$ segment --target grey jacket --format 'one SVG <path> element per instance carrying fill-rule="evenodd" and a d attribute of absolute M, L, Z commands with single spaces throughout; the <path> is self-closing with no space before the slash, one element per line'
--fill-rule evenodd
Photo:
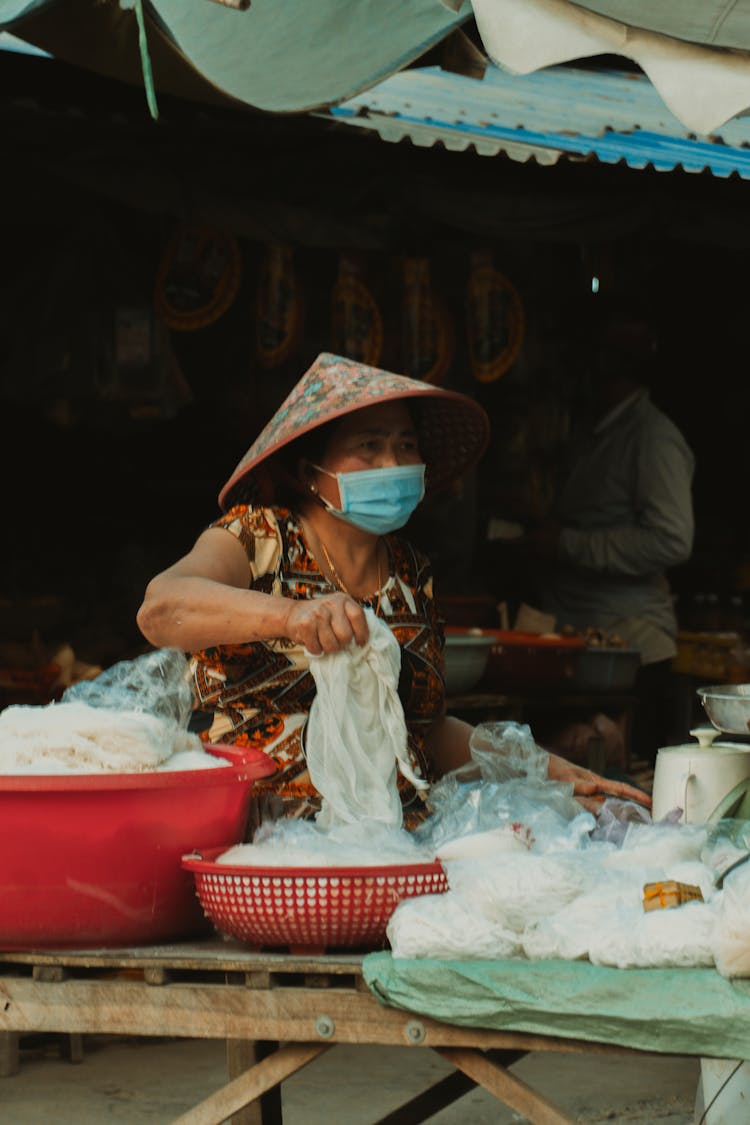
<path fill-rule="evenodd" d="M 580 628 L 591 626 L 617 632 L 629 643 L 640 649 L 643 663 L 669 658 L 675 653 L 676 620 L 666 570 L 687 561 L 693 548 L 694 524 L 691 491 L 695 457 L 678 429 L 652 402 L 647 391 L 642 389 L 613 411 L 595 429 L 562 488 L 556 515 L 563 527 L 559 547 L 559 565 L 544 591 L 543 609 L 556 615 L 558 628 L 568 623 Z"/>

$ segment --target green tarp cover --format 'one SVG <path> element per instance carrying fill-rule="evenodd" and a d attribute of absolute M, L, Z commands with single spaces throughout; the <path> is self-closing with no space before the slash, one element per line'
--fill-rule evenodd
<path fill-rule="evenodd" d="M 379 1002 L 458 1026 L 522 1032 L 611 1044 L 664 1053 L 734 1059 L 750 1059 L 750 980 L 727 981 L 713 969 L 610 969 L 582 961 L 451 961 L 394 959 L 389 952 L 369 954 L 363 961 L 364 979 Z"/>
<path fill-rule="evenodd" d="M 458 13 L 438 0 L 254 0 L 243 12 L 211 0 L 143 0 L 146 36 L 156 91 L 206 99 L 220 95 L 259 110 L 290 113 L 319 108 L 344 100 L 409 64 L 471 17 L 469 4 Z M 119 79 L 140 82 L 140 63 L 134 0 L 104 3 L 100 0 L 0 0 L 0 27 L 62 59 Z"/>
<path fill-rule="evenodd" d="M 254 0 L 247 12 L 232 12 L 206 0 L 150 0 L 167 36 L 204 77 L 233 97 L 261 109 L 278 112 L 301 111 L 334 103 L 374 84 L 416 58 L 471 15 L 470 8 L 458 15 L 435 0 Z"/>

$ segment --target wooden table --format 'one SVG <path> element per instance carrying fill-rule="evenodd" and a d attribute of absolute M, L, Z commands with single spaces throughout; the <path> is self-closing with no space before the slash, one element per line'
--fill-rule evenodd
<path fill-rule="evenodd" d="M 417 1125 L 478 1084 L 536 1125 L 572 1125 L 573 1120 L 507 1069 L 530 1050 L 638 1055 L 633 1049 L 553 1037 L 458 1027 L 378 1004 L 362 978 L 362 955 L 341 953 L 310 957 L 253 952 L 236 943 L 217 939 L 194 943 L 126 949 L 80 951 L 0 952 L 0 1036 L 8 1051 L 22 1034 L 36 1032 L 220 1039 L 227 1041 L 229 1082 L 171 1125 L 218 1125 L 233 1114 L 234 1125 L 276 1125 L 281 1122 L 280 1083 L 338 1043 L 401 1045 L 406 1049 L 431 1048 L 454 1065 L 455 1072 L 381 1120 L 376 1125 Z"/>

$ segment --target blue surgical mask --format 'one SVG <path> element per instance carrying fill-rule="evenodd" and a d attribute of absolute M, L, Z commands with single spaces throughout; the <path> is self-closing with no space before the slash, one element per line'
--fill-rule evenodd
<path fill-rule="evenodd" d="M 412 464 L 349 472 L 332 473 L 315 464 L 313 467 L 338 481 L 341 508 L 337 508 L 321 497 L 323 503 L 331 514 L 357 527 L 378 535 L 394 531 L 404 526 L 424 496 L 425 464 Z"/>

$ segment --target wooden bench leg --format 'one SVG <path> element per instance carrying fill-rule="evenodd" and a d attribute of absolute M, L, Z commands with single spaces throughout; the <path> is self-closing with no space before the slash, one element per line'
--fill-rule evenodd
<path fill-rule="evenodd" d="M 532 1089 L 522 1079 L 512 1074 L 502 1065 L 497 1065 L 476 1048 L 449 1048 L 435 1047 L 435 1051 L 517 1113 L 523 1114 L 533 1125 L 575 1125 L 575 1120 Z"/>
<path fill-rule="evenodd" d="M 83 1036 L 79 1033 L 70 1033 L 63 1036 L 63 1040 L 61 1046 L 61 1056 L 74 1064 L 78 1064 L 82 1063 L 84 1055 L 83 1048 Z"/>
<path fill-rule="evenodd" d="M 19 1032 L 0 1032 L 0 1078 L 9 1077 L 19 1072 L 20 1068 L 19 1037 Z"/>
<path fill-rule="evenodd" d="M 226 1045 L 228 1075 L 230 1079 L 236 1078 L 278 1049 L 278 1044 L 273 1042 L 244 1040 L 228 1040 Z M 236 1112 L 232 1117 L 232 1125 L 282 1125 L 281 1087 L 277 1086 L 263 1094 L 257 1101 Z"/>
<path fill-rule="evenodd" d="M 277 1050 L 172 1122 L 171 1125 L 219 1125 L 242 1109 L 248 1106 L 308 1064 L 324 1052 L 331 1049 L 332 1044 L 286 1043 Z"/>
<path fill-rule="evenodd" d="M 20 1070 L 20 1046 L 21 1034 L 16 1032 L 0 1032 L 0 1078 L 7 1077 L 17 1074 Z M 83 1046 L 83 1037 L 80 1033 L 61 1034 L 60 1041 L 60 1057 L 76 1064 L 81 1063 L 84 1057 Z"/>
<path fill-rule="evenodd" d="M 477 1086 L 475 1081 L 459 1070 L 453 1072 L 376 1122 L 375 1125 L 419 1125 L 462 1097 Z M 483 1052 L 484 1057 L 501 1066 L 510 1066 L 528 1053 L 522 1050 L 490 1050 Z"/>

